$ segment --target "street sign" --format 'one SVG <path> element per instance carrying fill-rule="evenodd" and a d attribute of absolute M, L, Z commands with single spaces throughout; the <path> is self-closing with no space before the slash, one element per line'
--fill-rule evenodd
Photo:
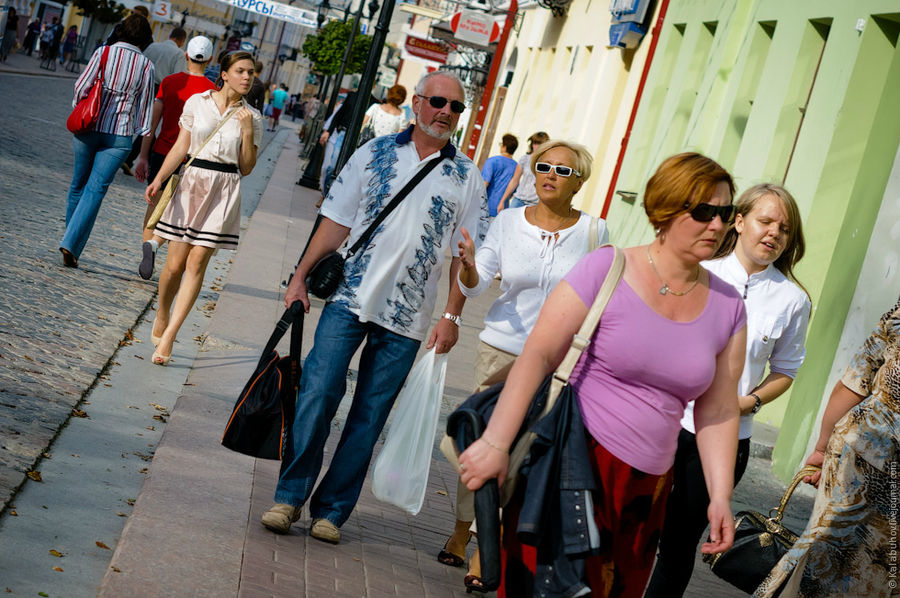
<path fill-rule="evenodd" d="M 318 28 L 317 13 L 308 10 L 304 10 L 282 3 L 269 0 L 217 0 L 219 1 L 255 14 L 297 24 L 306 27 L 314 29 Z"/>
<path fill-rule="evenodd" d="M 450 25 L 456 38 L 464 42 L 485 46 L 498 40 L 500 36 L 500 27 L 491 16 L 483 12 L 464 9 L 454 14 L 450 21 Z"/>
<path fill-rule="evenodd" d="M 442 45 L 436 42 L 407 34 L 405 45 L 405 50 L 410 54 L 414 56 L 442 63 L 446 63 L 449 53 Z"/>
<path fill-rule="evenodd" d="M 156 0 L 153 5 L 153 9 L 150 16 L 155 20 L 165 23 L 169 22 L 173 13 L 173 9 L 169 1 L 165 0 Z"/>

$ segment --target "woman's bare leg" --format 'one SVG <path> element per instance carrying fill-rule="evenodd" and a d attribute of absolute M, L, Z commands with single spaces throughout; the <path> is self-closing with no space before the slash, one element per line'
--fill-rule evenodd
<path fill-rule="evenodd" d="M 180 285 L 174 290 L 166 288 L 167 300 L 171 302 L 171 295 L 175 295 L 171 314 L 158 346 L 158 353 L 163 356 L 171 355 L 173 345 L 179 330 L 194 304 L 201 288 L 208 262 L 215 250 L 212 248 L 178 242 L 170 242 L 165 269 L 160 278 L 160 307 L 163 307 L 163 297 L 162 281 L 169 268 L 169 256 L 174 251 L 179 254 L 182 250 L 181 245 L 187 246 L 186 258 L 182 272 Z"/>

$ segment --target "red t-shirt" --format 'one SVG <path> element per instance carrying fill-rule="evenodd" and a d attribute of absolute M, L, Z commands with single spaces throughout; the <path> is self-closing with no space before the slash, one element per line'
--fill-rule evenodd
<path fill-rule="evenodd" d="M 179 122 L 186 100 L 195 94 L 216 89 L 214 83 L 202 75 L 195 75 L 184 72 L 180 72 L 165 77 L 161 83 L 155 99 L 163 103 L 163 113 L 161 130 L 152 148 L 154 152 L 165 155 L 169 152 L 176 140 L 180 131 Z"/>

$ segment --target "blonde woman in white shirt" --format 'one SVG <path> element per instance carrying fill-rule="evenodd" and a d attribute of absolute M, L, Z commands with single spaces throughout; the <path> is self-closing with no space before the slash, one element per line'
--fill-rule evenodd
<path fill-rule="evenodd" d="M 590 175 L 592 157 L 585 146 L 566 141 L 552 139 L 534 150 L 529 167 L 535 176 L 538 201 L 534 206 L 504 210 L 494 219 L 482 245 L 477 249 L 464 228 L 462 232 L 465 241 L 458 244 L 462 265 L 459 275 L 459 287 L 466 297 L 477 297 L 489 287 L 497 273 L 503 273 L 500 284 L 501 294 L 488 311 L 480 338 L 475 367 L 476 390 L 480 390 L 497 381 L 521 352 L 527 337 L 534 326 L 542 305 L 554 287 L 589 250 L 609 241 L 605 222 L 572 207 L 573 198 Z M 448 540 L 437 559 L 444 564 L 460 566 L 464 563 L 465 549 L 471 535 L 470 528 L 474 513 L 471 494 L 459 483 L 457 501 L 457 521 L 453 535 Z M 465 579 L 467 589 L 481 592 L 479 559 L 476 551 Z"/>
<path fill-rule="evenodd" d="M 159 192 L 163 182 L 179 167 L 189 152 L 197 155 L 186 169 L 172 198 L 155 228 L 154 235 L 169 240 L 166 262 L 159 279 L 159 304 L 151 335 L 156 349 L 152 358 L 153 364 L 168 365 L 177 333 L 197 298 L 209 259 L 217 248 L 236 249 L 240 230 L 240 179 L 251 172 L 257 161 L 257 151 L 262 135 L 262 116 L 241 97 L 248 92 L 254 80 L 255 64 L 251 54 L 236 50 L 225 55 L 221 62 L 222 89 L 195 94 L 186 101 L 179 123 L 180 133 L 158 173 L 144 193 L 148 203 Z M 204 147 L 204 142 L 225 118 L 229 119 Z"/>
<path fill-rule="evenodd" d="M 740 481 L 749 459 L 749 448 L 754 414 L 764 405 L 776 399 L 789 389 L 805 357 L 805 339 L 811 308 L 809 296 L 793 274 L 793 269 L 804 255 L 805 247 L 799 210 L 794 199 L 786 189 L 776 184 L 758 184 L 746 190 L 736 202 L 737 213 L 733 227 L 726 235 L 714 259 L 703 263 L 704 267 L 733 286 L 744 298 L 747 315 L 747 345 L 744 371 L 739 383 L 739 404 L 741 412 L 735 485 Z M 690 580 L 697 547 L 707 525 L 706 511 L 709 501 L 694 434 L 693 407 L 691 402 L 685 411 L 673 470 L 675 482 L 667 503 L 667 513 L 660 541 L 658 559 L 645 595 L 649 598 L 682 596 Z M 765 375 L 767 364 L 771 373 Z"/>

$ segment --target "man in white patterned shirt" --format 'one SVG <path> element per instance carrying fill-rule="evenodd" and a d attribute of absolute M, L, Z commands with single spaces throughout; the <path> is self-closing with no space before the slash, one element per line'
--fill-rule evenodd
<path fill-rule="evenodd" d="M 343 282 L 327 302 L 317 325 L 314 344 L 306 360 L 301 379 L 294 422 L 275 495 L 275 506 L 261 517 L 264 526 L 282 534 L 299 518 L 302 506 L 310 498 L 311 537 L 336 544 L 340 538 L 339 527 L 347 520 L 356 504 L 376 441 L 431 323 L 444 256 L 462 238 L 463 227 L 481 239 L 487 216 L 484 206 L 485 185 L 476 165 L 448 142 L 465 107 L 461 81 L 444 71 L 426 75 L 417 85 L 413 103 L 417 123 L 401 133 L 375 138 L 357 150 L 342 170 L 321 207 L 322 220 L 284 295 L 286 306 L 300 300 L 309 309 L 305 279 L 313 265 L 348 239 L 350 244 L 358 240 L 392 197 L 427 164 L 437 159 L 437 166 L 402 200 L 355 255 L 346 259 Z M 323 453 L 332 420 L 345 391 L 347 371 L 353 354 L 364 341 L 353 402 L 338 446 L 325 477 L 310 497 L 322 464 Z M 450 264 L 450 294 L 442 317 L 433 327 L 426 346 L 444 354 L 457 342 L 460 316 L 465 299 L 455 282 L 461 262 L 455 256 Z"/>

